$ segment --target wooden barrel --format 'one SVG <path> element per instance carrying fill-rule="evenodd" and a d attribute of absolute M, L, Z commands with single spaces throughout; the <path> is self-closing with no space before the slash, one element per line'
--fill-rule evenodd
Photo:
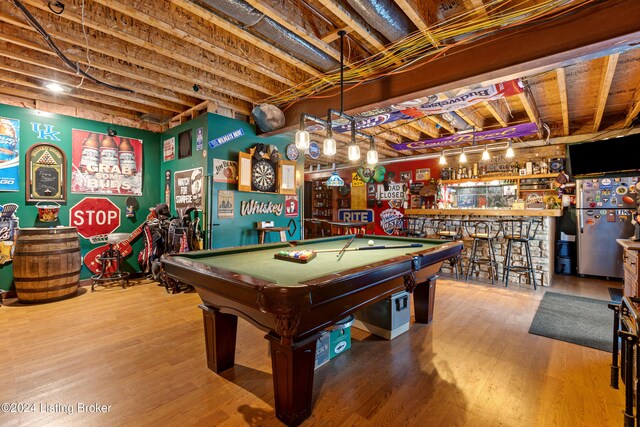
<path fill-rule="evenodd" d="M 56 301 L 76 295 L 79 283 L 81 260 L 79 237 L 75 227 L 58 227 L 54 228 L 20 228 L 18 231 L 13 261 L 13 271 L 16 290 L 18 298 L 22 303 L 39 303 Z"/>

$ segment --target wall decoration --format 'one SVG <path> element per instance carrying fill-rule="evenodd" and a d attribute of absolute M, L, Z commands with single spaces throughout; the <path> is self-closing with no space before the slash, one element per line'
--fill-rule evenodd
<path fill-rule="evenodd" d="M 416 209 L 421 208 L 421 196 L 417 195 L 411 195 L 411 207 L 412 209 Z"/>
<path fill-rule="evenodd" d="M 371 209 L 356 210 L 348 209 L 340 209 L 338 212 L 338 220 L 348 222 L 374 222 L 374 211 Z"/>
<path fill-rule="evenodd" d="M 290 195 L 285 197 L 285 217 L 297 217 L 299 212 L 299 206 L 298 197 L 297 195 L 293 196 Z"/>
<path fill-rule="evenodd" d="M 188 158 L 192 156 L 192 131 L 193 130 L 189 129 L 182 132 L 178 134 L 178 159 Z"/>
<path fill-rule="evenodd" d="M 241 128 L 232 132 L 214 139 L 208 142 L 209 148 L 213 149 L 214 148 L 230 141 L 244 135 L 244 130 Z"/>
<path fill-rule="evenodd" d="M 313 140 L 310 144 L 309 149 L 307 150 L 309 155 L 312 159 L 316 159 L 319 157 L 320 153 L 320 149 L 318 144 L 314 141 Z"/>
<path fill-rule="evenodd" d="M 163 161 L 165 162 L 176 159 L 175 158 L 175 137 L 171 137 L 163 141 Z"/>
<path fill-rule="evenodd" d="M 215 182 L 238 183 L 238 162 L 227 160 L 217 159 L 213 159 L 213 181 Z"/>
<path fill-rule="evenodd" d="M 203 132 L 203 128 L 201 127 L 196 129 L 196 150 L 199 151 L 203 150 L 203 139 L 204 141 Z"/>
<path fill-rule="evenodd" d="M 430 168 L 423 168 L 421 169 L 416 169 L 416 180 L 419 181 L 426 181 L 430 180 Z"/>
<path fill-rule="evenodd" d="M 378 190 L 376 200 L 393 200 L 395 199 L 404 200 L 406 196 L 406 185 L 403 183 L 398 183 L 388 182 L 388 190 L 383 186 L 378 186 Z"/>
<path fill-rule="evenodd" d="M 70 208 L 70 226 L 76 227 L 79 235 L 86 239 L 96 236 L 106 235 L 112 233 L 120 227 L 120 208 L 107 198 L 90 197 L 86 197 Z"/>
<path fill-rule="evenodd" d="M 48 139 L 55 142 L 59 142 L 62 140 L 58 136 L 61 132 L 53 130 L 55 126 L 51 125 L 31 122 L 32 131 L 37 134 L 37 139 L 43 140 Z"/>
<path fill-rule="evenodd" d="M 14 240 L 14 235 L 19 225 L 19 220 L 16 214 L 18 207 L 18 205 L 14 203 L 8 203 L 0 206 L 0 265 L 9 262 L 12 258 L 12 251 Z"/>
<path fill-rule="evenodd" d="M 292 143 L 293 144 L 288 144 L 286 147 L 286 155 L 288 159 L 294 161 L 298 159 L 299 155 L 299 151 L 297 147 Z"/>
<path fill-rule="evenodd" d="M 361 179 L 359 174 L 356 172 L 352 172 L 352 176 L 351 185 L 353 187 L 363 187 L 365 184 L 365 182 Z"/>
<path fill-rule="evenodd" d="M 384 232 L 390 235 L 394 234 L 396 231 L 401 229 L 403 225 L 402 222 L 403 214 L 399 211 L 395 209 L 390 209 L 383 210 L 380 214 L 380 225 Z"/>
<path fill-rule="evenodd" d="M 19 170 L 19 152 L 20 130 L 20 120 L 0 117 L 0 191 L 19 191 L 19 180 L 18 176 Z"/>
<path fill-rule="evenodd" d="M 165 191 L 164 195 L 165 199 L 165 204 L 167 204 L 167 206 L 170 213 L 171 209 L 171 170 L 167 169 L 165 173 Z"/>
<path fill-rule="evenodd" d="M 241 208 L 240 215 L 245 216 L 249 215 L 264 214 L 268 214 L 272 215 L 281 216 L 284 208 L 284 203 L 263 202 L 259 202 L 253 199 L 248 200 L 241 201 Z"/>
<path fill-rule="evenodd" d="M 202 210 L 203 194 L 202 196 L 203 184 L 203 167 L 180 171 L 176 171 L 174 175 L 174 194 L 175 208 L 181 216 L 184 211 L 190 207 L 194 207 L 198 210 Z"/>
<path fill-rule="evenodd" d="M 403 171 L 405 172 L 400 172 L 400 181 L 403 182 L 407 182 L 412 180 L 412 172 L 410 171 Z"/>
<path fill-rule="evenodd" d="M 26 156 L 26 202 L 41 201 L 66 201 L 66 157 L 64 153 L 61 149 L 54 145 L 46 143 L 39 143 L 31 146 L 28 150 Z"/>
<path fill-rule="evenodd" d="M 218 218 L 234 218 L 234 192 L 227 190 L 218 190 L 218 205 L 217 209 L 218 213 Z"/>
<path fill-rule="evenodd" d="M 143 140 L 73 129 L 72 134 L 72 169 L 71 193 L 78 194 L 133 195 L 142 196 L 143 168 Z"/>
<path fill-rule="evenodd" d="M 266 159 L 261 159 L 253 163 L 251 171 L 251 177 L 252 187 L 255 191 L 270 192 L 274 192 L 276 188 L 276 171 L 273 163 Z"/>

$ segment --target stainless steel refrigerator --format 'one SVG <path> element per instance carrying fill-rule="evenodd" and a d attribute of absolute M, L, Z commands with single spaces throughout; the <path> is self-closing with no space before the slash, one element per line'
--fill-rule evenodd
<path fill-rule="evenodd" d="M 618 278 L 623 278 L 622 257 L 623 252 L 621 246 L 617 244 L 616 239 L 628 238 L 634 235 L 634 227 L 631 222 L 631 213 L 636 209 L 639 200 L 638 189 L 638 177 L 612 178 L 598 178 L 577 180 L 577 203 L 576 207 L 577 225 L 577 250 L 578 254 L 577 267 L 578 274 Z"/>

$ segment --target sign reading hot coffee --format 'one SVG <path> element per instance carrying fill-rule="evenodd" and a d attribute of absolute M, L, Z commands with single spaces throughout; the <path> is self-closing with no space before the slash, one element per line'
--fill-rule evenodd
<path fill-rule="evenodd" d="M 120 210 L 111 200 L 104 198 L 86 197 L 70 209 L 70 225 L 77 228 L 78 234 L 87 239 L 94 236 L 109 234 L 115 231 L 120 225 Z"/>
<path fill-rule="evenodd" d="M 404 200 L 406 196 L 406 188 L 404 184 L 398 183 L 389 183 L 387 191 L 382 184 L 378 186 L 378 200 L 392 200 L 397 199 Z"/>

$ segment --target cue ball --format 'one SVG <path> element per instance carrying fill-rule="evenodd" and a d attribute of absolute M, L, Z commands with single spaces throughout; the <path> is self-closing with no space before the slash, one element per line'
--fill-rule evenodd
<path fill-rule="evenodd" d="M 372 246 L 374 245 L 374 241 L 373 240 L 369 240 L 368 242 L 368 246 Z"/>

